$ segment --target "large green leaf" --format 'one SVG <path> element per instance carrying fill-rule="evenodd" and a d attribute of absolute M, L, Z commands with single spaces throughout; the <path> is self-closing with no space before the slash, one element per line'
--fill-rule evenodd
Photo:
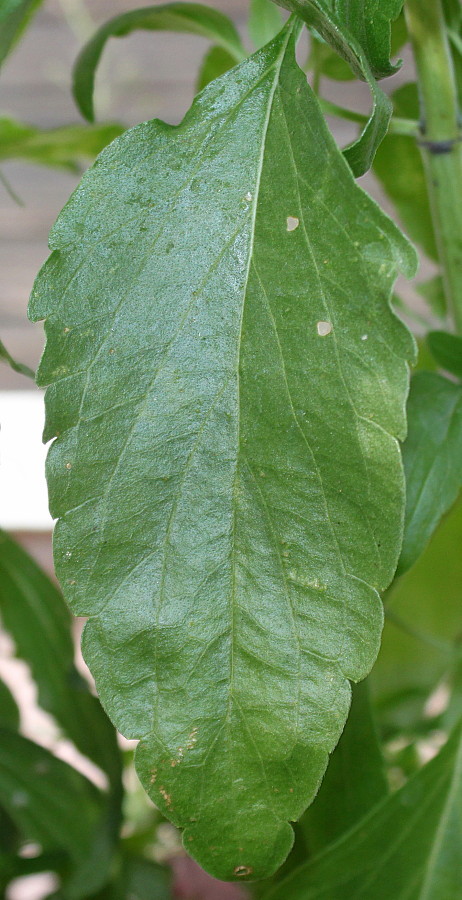
<path fill-rule="evenodd" d="M 179 2 L 156 6 L 146 6 L 117 16 L 103 25 L 81 51 L 74 67 L 73 80 L 73 93 L 78 107 L 84 117 L 91 121 L 94 117 L 93 98 L 95 75 L 98 64 L 106 43 L 112 37 L 123 37 L 136 30 L 167 31 L 195 34 L 205 38 L 229 53 L 237 63 L 245 58 L 246 54 L 239 36 L 231 20 L 221 12 L 200 4 Z"/>
<path fill-rule="evenodd" d="M 28 663 L 38 688 L 38 701 L 43 708 L 51 713 L 82 753 L 90 757 L 108 774 L 115 785 L 119 781 L 121 764 L 115 732 L 96 698 L 91 695 L 87 685 L 74 667 L 74 649 L 70 625 L 70 615 L 57 588 L 24 550 L 4 532 L 0 532 L 0 618 L 5 629 L 10 632 L 15 642 L 17 654 Z"/>
<path fill-rule="evenodd" d="M 392 134 L 388 134 L 377 151 L 374 161 L 374 172 L 379 179 L 384 189 L 394 204 L 401 221 L 411 239 L 421 245 L 427 255 L 434 260 L 438 259 L 428 193 L 422 159 L 415 137 Z M 416 83 L 407 83 L 392 94 L 395 114 L 402 117 L 417 120 L 419 116 L 419 108 Z"/>
<path fill-rule="evenodd" d="M 419 372 L 413 377 L 408 402 L 408 434 L 403 447 L 403 457 L 406 479 L 406 515 L 402 550 L 398 566 L 398 573 L 402 574 L 412 566 L 425 547 L 442 516 L 455 501 L 462 485 L 462 387 L 435 373 Z"/>
<path fill-rule="evenodd" d="M 377 148 L 387 133 L 389 121 L 392 113 L 392 104 L 376 82 L 366 50 L 359 42 L 356 36 L 349 28 L 343 12 L 338 12 L 334 7 L 332 0 L 278 0 L 278 4 L 299 16 L 310 28 L 314 28 L 328 44 L 332 46 L 351 67 L 356 76 L 367 81 L 371 90 L 373 102 L 372 113 L 359 138 L 343 151 L 352 170 L 356 176 L 362 175 L 371 167 Z"/>
<path fill-rule="evenodd" d="M 462 877 L 462 857 L 460 850 L 462 839 L 462 742 L 459 727 L 438 755 L 426 765 L 402 788 L 381 803 L 351 831 L 325 852 L 297 870 L 266 895 L 269 900 L 343 900 L 370 900 L 452 900 L 460 896 Z"/>
<path fill-rule="evenodd" d="M 318 852 L 352 827 L 376 805 L 388 792 L 384 763 L 371 707 L 367 680 L 353 687 L 351 709 L 341 738 L 333 753 L 324 779 L 317 797 L 302 819 L 302 823 L 311 852 Z"/>
<path fill-rule="evenodd" d="M 56 518 L 55 559 L 60 582 L 75 613 L 91 616 L 83 648 L 109 715 L 126 736 L 143 738 L 137 754 L 138 772 L 153 799 L 175 823 L 186 827 L 185 844 L 205 868 L 226 879 L 270 874 L 281 862 L 293 841 L 287 819 L 295 820 L 315 795 L 328 757 L 342 731 L 350 700 L 349 681 L 364 678 L 377 652 L 383 614 L 378 594 L 392 579 L 399 550 L 404 488 L 397 438 L 405 434 L 406 359 L 415 353 L 411 336 L 391 311 L 389 297 L 398 266 L 414 271 L 415 254 L 394 225 L 356 185 L 324 122 L 315 97 L 295 61 L 291 24 L 274 42 L 206 88 L 178 128 L 154 121 L 132 129 L 104 151 L 58 219 L 50 239 L 54 251 L 38 278 L 29 307 L 32 319 L 46 318 L 47 348 L 39 370 L 39 383 L 48 385 L 46 439 L 58 435 L 47 458 L 51 509 Z"/>
<path fill-rule="evenodd" d="M 123 127 L 116 124 L 88 125 L 71 125 L 49 130 L 42 130 L 3 116 L 0 120 L 0 160 L 21 158 L 31 162 L 56 167 L 61 167 L 76 170 L 82 160 L 94 158 L 106 145 L 123 132 Z"/>
<path fill-rule="evenodd" d="M 18 39 L 42 1 L 43 0 L 1 0 L 0 7 L 0 66 Z"/>

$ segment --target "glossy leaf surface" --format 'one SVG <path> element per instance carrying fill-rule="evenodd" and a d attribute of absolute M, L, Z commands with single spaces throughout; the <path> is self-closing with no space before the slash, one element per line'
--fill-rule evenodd
<path fill-rule="evenodd" d="M 405 786 L 381 803 L 351 831 L 324 853 L 296 871 L 267 895 L 268 900 L 343 900 L 365 900 L 372 897 L 376 900 L 437 900 L 457 898 L 462 880 L 462 858 L 460 852 L 462 837 L 462 741 L 459 727 L 439 754 L 419 771 Z"/>
<path fill-rule="evenodd" d="M 443 331 L 435 331 L 429 333 L 427 337 L 427 342 L 432 355 L 442 368 L 456 376 L 462 379 L 462 339 L 460 336 L 451 334 Z"/>
<path fill-rule="evenodd" d="M 57 518 L 54 561 L 72 610 L 90 616 L 83 647 L 107 711 L 124 735 L 142 740 L 136 757 L 141 780 L 161 810 L 185 830 L 185 845 L 204 867 L 223 879 L 267 876 L 280 864 L 293 842 L 291 826 L 316 793 L 328 757 L 342 730 L 350 700 L 348 679 L 361 680 L 373 663 L 381 634 L 382 610 L 378 594 L 392 579 L 399 549 L 404 487 L 397 437 L 404 437 L 408 374 L 405 359 L 414 355 L 413 339 L 389 308 L 389 294 L 398 267 L 413 271 L 415 255 L 400 233 L 355 183 L 295 59 L 291 25 L 274 42 L 204 90 L 178 128 L 151 121 L 127 132 L 102 154 L 60 216 L 51 235 L 52 254 L 37 280 L 29 312 L 34 319 L 45 318 L 48 341 L 38 377 L 48 388 L 46 439 L 58 435 L 47 460 L 51 508 Z"/>
<path fill-rule="evenodd" d="M 403 457 L 406 479 L 406 510 L 403 543 L 398 569 L 399 575 L 410 568 L 424 549 L 443 514 L 452 506 L 462 485 L 462 387 L 437 374 L 421 372 L 416 374 L 412 380 L 408 404 L 408 435 L 403 447 Z"/>
<path fill-rule="evenodd" d="M 76 103 L 83 116 L 92 122 L 94 117 L 93 98 L 95 75 L 98 64 L 106 43 L 111 37 L 123 37 L 136 30 L 165 31 L 194 34 L 206 38 L 229 53 L 237 63 L 246 57 L 246 53 L 234 25 L 228 17 L 213 8 L 200 4 L 179 2 L 157 6 L 149 6 L 127 12 L 115 17 L 103 25 L 81 51 L 74 67 L 73 80 L 73 92 Z"/>
<path fill-rule="evenodd" d="M 87 125 L 71 125 L 49 130 L 43 130 L 10 118 L 0 118 L 0 160 L 21 158 L 31 162 L 48 166 L 78 170 L 80 164 L 83 160 L 92 159 L 109 143 L 124 131 L 123 127 L 117 124 Z"/>
<path fill-rule="evenodd" d="M 314 28 L 328 44 L 330 44 L 351 67 L 356 76 L 367 81 L 371 90 L 373 102 L 373 111 L 358 140 L 344 150 L 345 156 L 355 176 L 363 175 L 371 166 L 378 146 L 386 135 L 392 111 L 392 105 L 388 98 L 378 86 L 365 50 L 349 27 L 342 13 L 338 13 L 330 0 L 278 0 L 278 4 L 299 16 L 310 28 Z"/>

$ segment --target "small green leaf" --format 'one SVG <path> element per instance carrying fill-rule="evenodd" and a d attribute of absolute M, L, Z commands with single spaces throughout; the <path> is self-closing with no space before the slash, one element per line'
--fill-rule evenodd
<path fill-rule="evenodd" d="M 26 365 L 14 360 L 2 342 L 0 340 L 0 359 L 5 362 L 15 371 L 30 378 L 35 379 L 35 375 L 33 371 Z"/>
<path fill-rule="evenodd" d="M 442 331 L 432 331 L 427 336 L 427 340 L 430 351 L 435 359 L 443 369 L 455 375 L 459 378 L 462 378 L 462 338 L 458 336 Z"/>
<path fill-rule="evenodd" d="M 197 93 L 202 90 L 211 82 L 235 66 L 236 62 L 234 57 L 221 47 L 216 46 L 211 48 L 206 54 L 201 65 L 196 86 Z"/>
<path fill-rule="evenodd" d="M 368 680 L 353 686 L 351 709 L 341 738 L 333 753 L 320 790 L 314 802 L 305 814 L 301 822 L 308 839 L 308 845 L 313 853 L 318 852 L 356 824 L 371 808 L 389 793 L 382 754 L 370 702 Z"/>
<path fill-rule="evenodd" d="M 115 732 L 96 698 L 91 695 L 87 685 L 74 667 L 74 649 L 70 625 L 70 615 L 58 590 L 25 551 L 4 532 L 0 532 L 0 615 L 3 626 L 13 637 L 18 655 L 28 663 L 38 688 L 38 700 L 42 708 L 50 712 L 82 753 L 88 756 L 108 773 L 114 785 L 119 781 L 121 764 Z"/>
<path fill-rule="evenodd" d="M 421 246 L 427 255 L 434 260 L 438 259 L 425 175 L 421 155 L 414 137 L 392 134 L 388 134 L 376 152 L 373 169 L 385 191 L 394 204 L 400 219 L 410 238 Z M 418 120 L 419 114 L 417 92 L 417 84 L 408 82 L 391 95 L 396 116 Z"/>
<path fill-rule="evenodd" d="M 399 18 L 403 5 L 403 0 L 319 0 L 320 4 L 335 10 L 336 17 L 340 24 L 346 26 L 364 50 L 373 74 L 377 78 L 387 77 L 395 73 L 400 66 L 390 64 L 392 22 Z"/>
<path fill-rule="evenodd" d="M 459 896 L 462 879 L 462 857 L 460 850 L 462 839 L 462 748 L 461 729 L 457 728 L 440 753 L 411 778 L 404 787 L 383 801 L 351 831 L 311 862 L 299 868 L 265 896 L 265 900 L 334 900 L 370 900 L 453 900 Z"/>
<path fill-rule="evenodd" d="M 12 730 L 17 730 L 19 726 L 19 711 L 15 700 L 6 684 L 0 679 L 0 725 L 5 726 Z"/>
<path fill-rule="evenodd" d="M 264 45 L 274 38 L 281 28 L 283 24 L 281 12 L 271 0 L 250 0 L 250 10 L 248 24 L 249 35 L 254 44 L 257 49 Z"/>
<path fill-rule="evenodd" d="M 310 28 L 314 28 L 328 44 L 330 44 L 351 67 L 356 76 L 367 81 L 371 91 L 373 102 L 372 113 L 359 138 L 344 150 L 344 154 L 353 172 L 357 177 L 363 174 L 371 167 L 377 148 L 386 135 L 392 112 L 392 103 L 378 86 L 373 74 L 365 51 L 354 34 L 349 29 L 344 18 L 333 9 L 330 0 L 278 0 L 278 4 L 299 16 Z"/>
<path fill-rule="evenodd" d="M 75 64 L 73 75 L 73 94 L 78 107 L 83 116 L 90 121 L 94 119 L 93 96 L 96 70 L 106 43 L 111 37 L 123 37 L 136 30 L 167 31 L 195 34 L 211 41 L 231 55 L 236 63 L 245 58 L 246 53 L 239 36 L 231 20 L 221 12 L 200 4 L 179 2 L 156 6 L 147 6 L 119 15 L 105 23 L 82 49 Z"/>
<path fill-rule="evenodd" d="M 33 15 L 40 5 L 43 0 L 2 0 L 0 7 L 0 66 L 11 50 L 28 24 Z"/>
<path fill-rule="evenodd" d="M 92 159 L 109 143 L 123 132 L 123 127 L 116 124 L 88 125 L 71 125 L 45 131 L 6 117 L 0 119 L 0 160 L 21 158 L 34 163 L 55 167 L 67 168 L 74 171 L 78 170 L 80 162 L 85 159 Z"/>
<path fill-rule="evenodd" d="M 89 616 L 83 646 L 105 707 L 123 734 L 141 739 L 136 762 L 142 783 L 165 814 L 185 830 L 185 846 L 211 873 L 226 879 L 267 876 L 281 863 L 293 843 L 290 825 L 313 798 L 351 702 L 348 679 L 361 680 L 372 666 L 381 636 L 382 608 L 378 593 L 391 581 L 398 557 L 405 488 L 397 439 L 404 436 L 409 357 L 415 355 L 412 337 L 390 309 L 389 298 L 398 267 L 415 271 L 415 253 L 394 225 L 359 188 L 325 124 L 317 102 L 296 62 L 292 22 L 271 44 L 206 88 L 178 128 L 154 121 L 130 130 L 104 151 L 58 219 L 50 239 L 54 251 L 38 278 L 29 307 L 32 319 L 46 318 L 48 340 L 38 379 L 48 387 L 46 439 L 58 435 L 47 458 L 51 509 L 56 518 L 55 561 L 63 587 L 74 612 Z"/>
<path fill-rule="evenodd" d="M 462 387 L 435 373 L 419 372 L 413 377 L 408 402 L 408 434 L 403 447 L 403 458 L 406 480 L 406 508 L 403 544 L 397 572 L 402 574 L 411 567 L 423 551 L 442 516 L 454 504 L 462 484 Z"/>

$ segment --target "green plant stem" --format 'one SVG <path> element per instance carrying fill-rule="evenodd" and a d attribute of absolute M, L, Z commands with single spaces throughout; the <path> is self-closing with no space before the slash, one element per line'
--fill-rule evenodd
<path fill-rule="evenodd" d="M 369 116 L 337 105 L 323 98 L 318 97 L 321 108 L 325 114 L 330 115 L 360 124 L 366 124 L 369 120 Z M 419 124 L 416 120 L 394 117 L 390 120 L 389 129 L 389 133 L 415 137 L 419 131 Z"/>
<path fill-rule="evenodd" d="M 421 110 L 420 136 L 419 143 L 423 158 L 439 257 L 447 302 L 457 331 L 462 334 L 462 137 L 460 126 L 456 86 L 450 49 L 441 0 L 407 0 L 405 8 L 408 29 L 413 49 L 418 80 Z"/>

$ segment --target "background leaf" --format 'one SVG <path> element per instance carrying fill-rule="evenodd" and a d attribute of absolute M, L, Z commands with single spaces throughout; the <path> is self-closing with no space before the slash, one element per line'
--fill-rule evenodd
<path fill-rule="evenodd" d="M 143 7 L 117 16 L 103 25 L 81 51 L 74 67 L 73 80 L 73 94 L 78 107 L 83 116 L 92 122 L 94 118 L 93 98 L 95 74 L 102 53 L 107 40 L 112 37 L 123 37 L 138 29 L 154 31 L 170 31 L 195 34 L 208 39 L 232 56 L 236 63 L 245 58 L 246 54 L 234 25 L 228 17 L 214 9 L 200 4 L 179 2 L 156 6 Z"/>
<path fill-rule="evenodd" d="M 33 371 L 27 366 L 13 359 L 1 340 L 0 343 L 0 359 L 7 363 L 13 370 L 30 378 L 34 379 L 35 375 Z"/>
<path fill-rule="evenodd" d="M 442 331 L 432 331 L 427 336 L 427 342 L 432 355 L 442 368 L 460 378 L 462 378 L 462 337 Z"/>
<path fill-rule="evenodd" d="M 269 0 L 251 0 L 248 24 L 249 35 L 254 44 L 257 49 L 259 48 L 274 38 L 281 28 L 283 24 L 281 13 L 275 4 Z"/>
<path fill-rule="evenodd" d="M 392 579 L 399 550 L 404 484 L 396 436 L 404 436 L 408 374 L 405 358 L 414 356 L 413 340 L 387 302 L 398 266 L 413 272 L 416 256 L 397 229 L 359 189 L 326 126 L 316 100 L 295 62 L 291 25 L 273 43 L 205 89 L 177 129 L 154 121 L 130 130 L 104 152 L 61 214 L 50 238 L 54 252 L 37 280 L 29 312 L 34 319 L 45 317 L 48 340 L 38 379 L 48 385 L 46 439 L 58 434 L 48 459 L 51 510 L 60 519 L 55 532 L 55 559 L 61 582 L 75 613 L 91 615 L 83 645 L 105 706 L 125 736 L 143 738 L 136 755 L 139 777 L 163 813 L 185 829 L 185 845 L 204 867 L 224 879 L 270 874 L 291 846 L 292 831 L 286 819 L 296 819 L 316 793 L 328 757 L 342 730 L 350 702 L 349 678 L 359 681 L 369 670 L 378 648 L 383 610 L 377 593 Z"/>
<path fill-rule="evenodd" d="M 387 134 L 376 153 L 373 169 L 386 193 L 393 203 L 400 219 L 410 238 L 421 246 L 427 255 L 434 260 L 438 259 L 433 226 L 422 158 L 414 137 L 391 134 Z M 400 117 L 418 120 L 419 110 L 416 83 L 408 83 L 401 87 L 391 95 L 395 114 Z"/>
<path fill-rule="evenodd" d="M 45 131 L 3 116 L 0 120 L 0 160 L 21 158 L 31 162 L 56 167 L 61 167 L 76 171 L 83 159 L 92 159 L 109 143 L 123 132 L 124 128 L 118 124 L 86 125 L 71 125 Z"/>
<path fill-rule="evenodd" d="M 43 0 L 2 0 L 0 7 L 0 65 L 11 50 L 28 24 L 31 18 L 40 5 Z"/>
<path fill-rule="evenodd" d="M 19 711 L 15 700 L 6 684 L 0 679 L 0 722 L 1 726 L 7 727 L 12 730 L 17 730 L 19 726 Z"/>
<path fill-rule="evenodd" d="M 462 877 L 462 859 L 460 853 L 462 837 L 462 820 L 460 814 L 462 799 L 462 743 L 459 727 L 438 755 L 413 776 L 405 786 L 382 802 L 352 830 L 325 852 L 297 870 L 267 894 L 268 900 L 343 900 L 346 896 L 354 900 L 372 897 L 376 900 L 439 900 L 457 897 Z"/>
<path fill-rule="evenodd" d="M 462 387 L 435 373 L 419 372 L 413 377 L 408 401 L 408 434 L 403 447 L 403 458 L 406 480 L 406 508 L 403 544 L 397 572 L 401 574 L 411 567 L 425 547 L 442 516 L 452 505 L 456 499 L 462 484 Z"/>
<path fill-rule="evenodd" d="M 235 63 L 234 57 L 221 47 L 216 46 L 211 48 L 206 54 L 202 62 L 197 81 L 196 88 L 197 93 L 209 84 L 209 83 L 234 67 Z"/>

